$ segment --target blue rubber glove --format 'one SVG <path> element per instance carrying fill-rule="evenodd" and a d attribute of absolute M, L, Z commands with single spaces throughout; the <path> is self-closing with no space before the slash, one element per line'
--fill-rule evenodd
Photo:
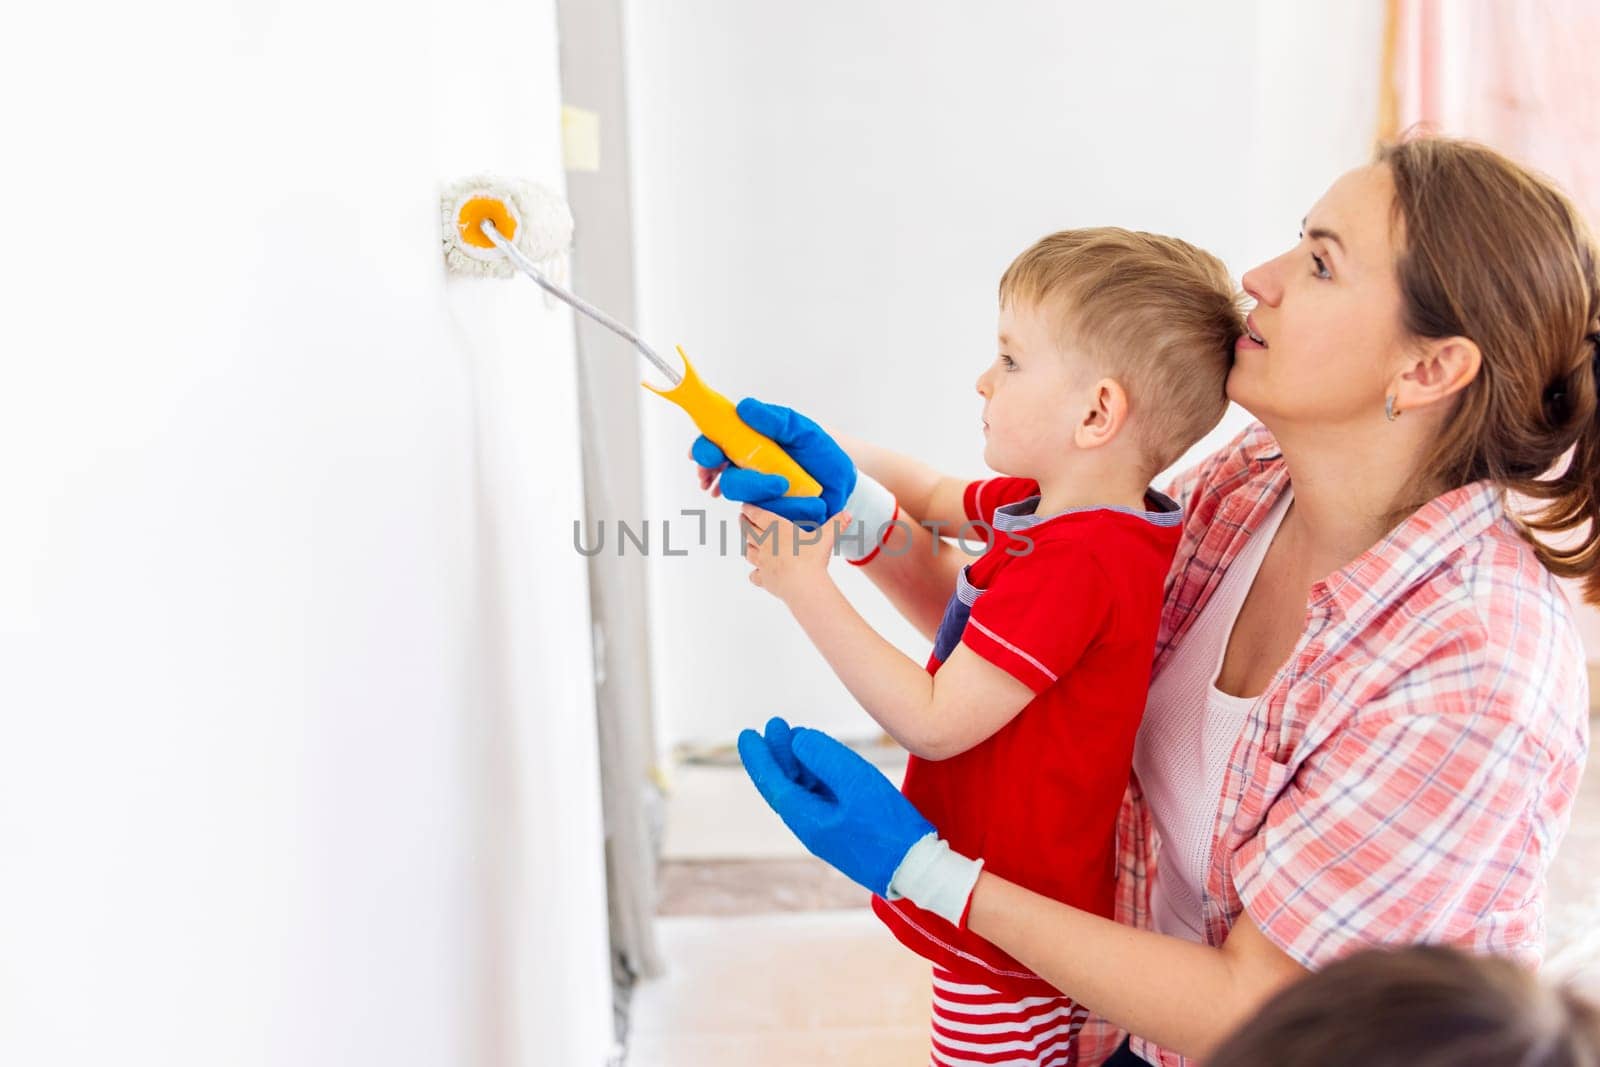
<path fill-rule="evenodd" d="M 779 717 L 768 722 L 765 737 L 748 728 L 739 735 L 738 748 L 742 762 L 759 792 L 808 850 L 879 896 L 888 896 L 890 881 L 912 847 L 935 829 L 877 768 L 826 733 L 804 728 L 792 729 Z"/>
<path fill-rule="evenodd" d="M 724 497 L 743 503 L 752 503 L 794 522 L 823 523 L 841 510 L 855 488 L 857 474 L 853 461 L 823 429 L 810 419 L 786 407 L 769 405 L 748 396 L 736 404 L 737 415 L 751 428 L 775 441 L 823 487 L 821 497 L 784 497 L 790 485 L 784 476 L 730 466 L 722 473 L 720 485 Z M 725 453 L 702 434 L 692 445 L 692 456 L 701 467 L 716 468 L 728 462 Z"/>

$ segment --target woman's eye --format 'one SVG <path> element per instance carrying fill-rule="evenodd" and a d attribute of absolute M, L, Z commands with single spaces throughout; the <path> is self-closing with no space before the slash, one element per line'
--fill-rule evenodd
<path fill-rule="evenodd" d="M 1316 277 L 1326 279 L 1331 278 L 1331 273 L 1329 272 L 1323 259 L 1314 253 L 1312 253 L 1311 257 L 1315 266 L 1314 274 Z"/>

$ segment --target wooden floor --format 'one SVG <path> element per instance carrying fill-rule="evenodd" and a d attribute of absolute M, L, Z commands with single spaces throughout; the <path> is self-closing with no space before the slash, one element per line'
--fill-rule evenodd
<path fill-rule="evenodd" d="M 672 971 L 635 992 L 627 1062 L 630 1067 L 815 1067 L 822 1065 L 897 1067 L 929 1063 L 930 969 L 925 961 L 900 947 L 866 908 L 731 917 L 675 916 L 658 921 L 658 937 Z"/>
<path fill-rule="evenodd" d="M 805 911 L 833 910 L 864 907 L 870 894 L 828 866 L 808 856 L 804 858 L 755 859 L 681 860 L 664 862 L 658 872 L 659 916 L 740 916 Z"/>

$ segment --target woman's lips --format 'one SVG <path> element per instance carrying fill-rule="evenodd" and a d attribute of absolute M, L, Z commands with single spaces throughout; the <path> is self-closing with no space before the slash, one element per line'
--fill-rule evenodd
<path fill-rule="evenodd" d="M 1264 337 L 1256 327 L 1252 314 L 1245 318 L 1246 332 L 1236 343 L 1236 352 L 1240 347 L 1247 348 L 1263 349 L 1267 347 Z"/>

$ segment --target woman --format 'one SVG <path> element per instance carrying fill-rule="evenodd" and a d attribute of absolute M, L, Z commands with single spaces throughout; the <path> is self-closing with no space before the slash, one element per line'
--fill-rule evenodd
<path fill-rule="evenodd" d="M 824 735 L 777 725 L 764 740 L 747 730 L 740 749 L 761 792 L 811 849 L 866 885 L 917 900 L 968 879 L 965 923 L 1110 1024 L 1083 1040 L 1084 1062 L 1098 1062 L 1122 1030 L 1134 1036 L 1112 1062 L 1177 1064 L 1207 1054 L 1283 985 L 1364 945 L 1440 941 L 1534 963 L 1542 952 L 1544 872 L 1565 829 L 1588 743 L 1584 654 L 1555 576 L 1582 577 L 1590 600 L 1600 595 L 1600 421 L 1596 417 L 1600 300 L 1595 247 L 1572 206 L 1557 190 L 1486 148 L 1431 138 L 1394 146 L 1337 181 L 1308 214 L 1298 246 L 1243 276 L 1255 305 L 1226 388 L 1260 422 L 1167 490 L 1185 509 L 1185 534 L 1171 573 L 1147 710 L 1121 820 L 1118 922 L 1073 909 L 1003 881 L 953 853 L 908 875 L 898 864 L 928 826 L 883 777 Z M 864 569 L 911 619 L 925 623 L 950 594 L 950 553 L 931 554 L 927 530 L 900 528 Z M 777 436 L 808 470 L 840 471 L 846 496 L 855 471 L 828 437 L 797 416 Z M 727 470 L 720 485 L 725 494 L 782 512 L 781 485 L 753 472 Z M 912 516 L 924 475 L 906 462 L 857 453 L 865 471 L 882 470 Z M 1507 490 L 1544 504 L 1520 522 L 1504 510 Z M 1559 476 L 1542 478 L 1571 448 L 1573 460 Z"/>

